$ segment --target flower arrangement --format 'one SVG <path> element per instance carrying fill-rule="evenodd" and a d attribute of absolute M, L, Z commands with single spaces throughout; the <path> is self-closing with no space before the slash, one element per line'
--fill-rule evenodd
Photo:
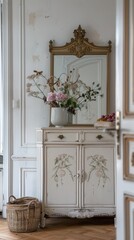
<path fill-rule="evenodd" d="M 110 128 L 115 127 L 116 116 L 114 112 L 112 113 L 108 113 L 110 114 L 103 115 L 99 118 L 97 120 L 95 124 L 94 122 L 94 126 L 97 127 L 105 127 Z"/>
<path fill-rule="evenodd" d="M 103 115 L 98 119 L 97 120 L 97 121 L 108 122 L 115 122 L 115 112 L 109 114 Z"/>
<path fill-rule="evenodd" d="M 41 99 L 47 104 L 48 104 L 52 107 L 60 107 L 65 108 L 70 112 L 74 114 L 75 114 L 77 109 L 80 109 L 85 106 L 86 108 L 86 103 L 89 101 L 96 101 L 97 96 L 103 96 L 103 94 L 100 94 L 101 87 L 99 83 L 95 84 L 93 81 L 91 86 L 87 86 L 81 79 L 80 81 L 80 74 L 76 77 L 74 77 L 73 71 L 70 71 L 69 75 L 65 74 L 67 73 L 62 73 L 58 78 L 56 77 L 51 76 L 51 77 L 47 79 L 45 75 L 44 76 L 43 71 L 39 71 L 35 70 L 33 74 L 27 77 L 28 81 L 27 86 L 27 91 L 29 96 L 35 97 Z M 44 82 L 45 79 L 45 84 Z"/>

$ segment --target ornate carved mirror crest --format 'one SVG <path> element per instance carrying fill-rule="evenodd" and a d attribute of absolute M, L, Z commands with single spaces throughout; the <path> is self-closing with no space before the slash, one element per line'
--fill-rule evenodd
<path fill-rule="evenodd" d="M 54 47 L 54 41 L 50 40 L 49 51 L 53 54 L 65 54 L 74 55 L 80 58 L 85 55 L 100 54 L 107 54 L 111 52 L 111 41 L 108 42 L 108 46 L 98 46 L 93 43 L 90 43 L 88 39 L 89 38 L 85 38 L 85 34 L 86 34 L 85 30 L 81 28 L 81 25 L 79 25 L 78 29 L 75 29 L 74 32 L 74 38 L 71 38 L 71 41 L 63 46 L 57 47 L 59 46 Z"/>

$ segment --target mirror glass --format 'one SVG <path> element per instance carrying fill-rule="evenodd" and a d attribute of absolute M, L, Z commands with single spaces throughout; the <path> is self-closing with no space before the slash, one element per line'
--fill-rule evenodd
<path fill-rule="evenodd" d="M 76 37 L 71 39 L 70 43 L 67 43 L 63 46 L 54 46 L 54 42 L 50 41 L 49 49 L 50 51 L 50 72 L 51 76 L 59 77 L 61 73 L 65 73 L 69 76 L 70 71 L 73 72 L 73 79 L 77 79 L 78 74 L 80 76 L 80 80 L 82 80 L 87 86 L 91 86 L 94 81 L 95 84 L 100 84 L 101 88 L 101 92 L 102 96 L 97 96 L 96 101 L 88 101 L 85 105 L 81 110 L 77 110 L 75 115 L 73 115 L 73 124 L 84 125 L 93 125 L 100 116 L 108 113 L 109 109 L 109 86 L 110 82 L 109 75 L 109 54 L 111 51 L 111 42 L 110 40 L 107 46 L 97 46 L 92 43 L 90 43 L 88 39 L 84 38 L 85 34 L 85 30 L 82 29 L 80 25 L 79 25 L 78 29 L 74 30 L 74 36 Z"/>

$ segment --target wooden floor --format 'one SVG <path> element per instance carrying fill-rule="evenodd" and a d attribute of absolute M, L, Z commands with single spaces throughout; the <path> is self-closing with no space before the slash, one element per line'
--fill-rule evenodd
<path fill-rule="evenodd" d="M 14 240 L 18 239 L 25 240 L 115 240 L 116 238 L 115 228 L 113 223 L 113 219 L 109 218 L 102 218 L 80 219 L 72 219 L 68 218 L 56 219 L 48 218 L 46 221 L 46 227 L 43 229 L 39 229 L 35 232 L 29 233 L 11 233 L 8 227 L 7 222 L 5 219 L 0 218 L 0 240 Z"/>

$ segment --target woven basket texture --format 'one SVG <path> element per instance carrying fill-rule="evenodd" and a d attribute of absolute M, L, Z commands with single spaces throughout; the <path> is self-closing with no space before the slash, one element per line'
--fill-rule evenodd
<path fill-rule="evenodd" d="M 7 206 L 7 220 L 9 229 L 13 232 L 30 232 L 37 231 L 37 228 L 38 230 L 40 224 L 41 210 L 41 204 L 38 200 L 37 198 L 28 197 L 20 198 L 16 199 L 14 196 L 10 196 L 9 199 L 9 201 L 6 206 Z"/>

